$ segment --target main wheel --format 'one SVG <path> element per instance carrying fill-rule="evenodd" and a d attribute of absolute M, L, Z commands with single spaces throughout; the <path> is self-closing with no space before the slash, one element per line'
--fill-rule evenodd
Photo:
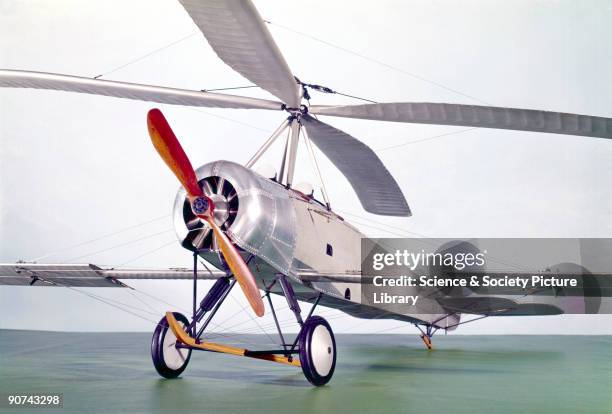
<path fill-rule="evenodd" d="M 180 348 L 176 346 L 177 340 L 174 334 L 168 324 L 167 320 L 164 316 L 159 322 L 153 334 L 151 346 L 151 351 L 154 367 L 160 375 L 166 378 L 176 378 L 184 371 L 190 359 L 192 350 L 185 348 Z M 173 315 L 185 330 L 189 323 L 188 319 L 182 313 L 174 312 Z"/>
<path fill-rule="evenodd" d="M 331 328 L 329 324 L 324 318 L 317 316 L 311 316 L 304 324 L 300 333 L 299 346 L 299 353 L 302 370 L 309 382 L 316 386 L 321 386 L 326 384 L 332 377 L 334 372 L 336 361 L 336 345 L 334 336 Z"/>

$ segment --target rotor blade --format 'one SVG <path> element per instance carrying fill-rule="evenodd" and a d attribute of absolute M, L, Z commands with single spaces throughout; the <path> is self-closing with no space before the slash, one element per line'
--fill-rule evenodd
<path fill-rule="evenodd" d="M 312 114 L 386 121 L 427 124 L 463 126 L 539 132 L 605 138 L 612 139 L 612 119 L 602 117 L 536 110 L 468 105 L 436 103 L 381 103 L 346 106 L 311 106 L 309 110 Z"/>
<path fill-rule="evenodd" d="M 242 257 L 224 233 L 219 228 L 212 217 L 209 216 L 204 218 L 213 230 L 220 250 L 231 271 L 238 282 L 248 301 L 256 315 L 260 317 L 264 315 L 265 308 L 253 275 Z"/>
<path fill-rule="evenodd" d="M 92 94 L 167 104 L 202 107 L 280 110 L 282 105 L 280 102 L 247 97 L 164 87 L 95 79 L 60 74 L 0 69 L 0 87 L 21 88 L 56 90 Z"/>
<path fill-rule="evenodd" d="M 256 8 L 250 0 L 179 0 L 182 5 L 198 27 L 219 58 L 236 71 L 252 82 L 276 96 L 290 107 L 298 107 L 300 102 L 297 83 L 281 53 L 264 23 Z"/>
<path fill-rule="evenodd" d="M 147 119 L 148 130 L 153 144 L 161 157 L 184 187 L 190 198 L 198 197 L 203 195 L 193 168 L 188 158 L 178 140 L 163 115 L 159 109 L 152 109 L 148 112 Z"/>
<path fill-rule="evenodd" d="M 367 146 L 353 137 L 306 114 L 302 119 L 309 137 L 316 146 L 328 157 L 347 179 L 355 191 L 364 209 L 369 212 L 380 215 L 399 216 L 410 216 L 411 212 L 398 184 L 375 153 Z"/>

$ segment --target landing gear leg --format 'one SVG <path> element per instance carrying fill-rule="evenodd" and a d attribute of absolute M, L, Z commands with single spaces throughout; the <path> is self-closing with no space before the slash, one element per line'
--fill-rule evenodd
<path fill-rule="evenodd" d="M 334 335 L 330 325 L 323 317 L 311 315 L 322 297 L 320 293 L 304 321 L 302 317 L 300 307 L 290 283 L 284 275 L 279 275 L 271 287 L 278 281 L 289 306 L 301 328 L 299 333 L 291 347 L 287 349 L 288 344 L 285 344 L 279 327 L 279 332 L 285 351 L 291 356 L 297 347 L 302 370 L 307 380 L 315 386 L 323 386 L 331 380 L 335 369 L 336 359 L 336 345 Z M 276 322 L 276 317 L 268 289 L 266 293 Z"/>
<path fill-rule="evenodd" d="M 184 331 L 194 338 L 196 343 L 200 343 L 200 337 L 237 281 L 229 276 L 218 279 L 198 306 L 196 301 L 197 283 L 197 256 L 194 252 L 193 307 L 193 313 L 191 321 L 185 315 L 175 312 L 173 313 L 174 317 L 181 326 Z M 192 349 L 181 343 L 170 328 L 167 317 L 163 317 L 158 324 L 153 335 L 151 345 L 151 352 L 154 366 L 160 375 L 167 378 L 176 378 L 184 371 L 191 357 Z M 208 312 L 209 316 L 197 331 L 197 323 L 201 322 Z"/>

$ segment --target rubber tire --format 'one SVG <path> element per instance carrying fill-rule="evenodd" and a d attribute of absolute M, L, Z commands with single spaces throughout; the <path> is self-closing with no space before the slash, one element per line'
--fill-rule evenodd
<path fill-rule="evenodd" d="M 186 368 L 190 359 L 192 350 L 190 348 L 188 351 L 187 357 L 182 365 L 177 368 L 168 367 L 164 358 L 163 347 L 164 341 L 169 331 L 172 336 L 173 334 L 169 328 L 169 326 L 165 315 L 159 322 L 153 334 L 151 345 L 151 353 L 154 367 L 161 376 L 169 379 L 178 377 Z M 172 312 L 177 321 L 187 326 L 189 325 L 189 321 L 183 314 L 176 312 Z"/>
<path fill-rule="evenodd" d="M 299 354 L 302 370 L 305 376 L 310 383 L 316 386 L 322 386 L 328 383 L 331 379 L 335 370 L 337 350 L 333 332 L 328 322 L 323 318 L 319 316 L 311 316 L 304 324 L 300 333 L 299 346 Z M 327 347 L 329 351 L 333 352 L 333 357 L 331 366 L 326 374 L 322 375 L 318 372 L 313 359 L 313 335 L 316 329 L 321 326 L 327 330 L 331 339 L 331 343 Z"/>

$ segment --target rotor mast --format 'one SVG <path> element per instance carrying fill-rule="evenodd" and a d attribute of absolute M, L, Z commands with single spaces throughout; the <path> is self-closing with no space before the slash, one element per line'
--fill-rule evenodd
<path fill-rule="evenodd" d="M 284 155 L 280 173 L 278 178 L 280 183 L 285 185 L 289 189 L 293 181 L 298 146 L 301 126 L 300 118 L 305 107 L 301 107 L 299 108 L 286 108 L 287 111 L 291 113 L 291 115 L 288 120 L 290 123 L 290 133 L 288 136 L 285 155 Z M 300 83 L 296 78 L 296 87 L 298 91 L 298 102 L 301 102 L 304 95 L 304 89 Z"/>
<path fill-rule="evenodd" d="M 295 172 L 295 167 L 302 125 L 301 120 L 302 115 L 307 112 L 307 106 L 301 105 L 297 108 L 290 108 L 285 104 L 281 107 L 291 115 L 274 132 L 258 150 L 245 165 L 247 168 L 251 168 L 271 146 L 288 127 L 289 133 L 287 136 L 281 165 L 277 179 L 279 183 L 289 188 L 292 186 Z M 300 82 L 296 79 L 296 86 L 298 91 L 299 103 L 304 96 L 304 88 Z"/>
<path fill-rule="evenodd" d="M 296 117 L 291 121 L 290 128 L 290 132 L 288 136 L 285 155 L 283 158 L 284 161 L 279 175 L 279 182 L 289 188 L 292 186 L 295 170 L 295 166 L 301 126 L 300 120 Z"/>

